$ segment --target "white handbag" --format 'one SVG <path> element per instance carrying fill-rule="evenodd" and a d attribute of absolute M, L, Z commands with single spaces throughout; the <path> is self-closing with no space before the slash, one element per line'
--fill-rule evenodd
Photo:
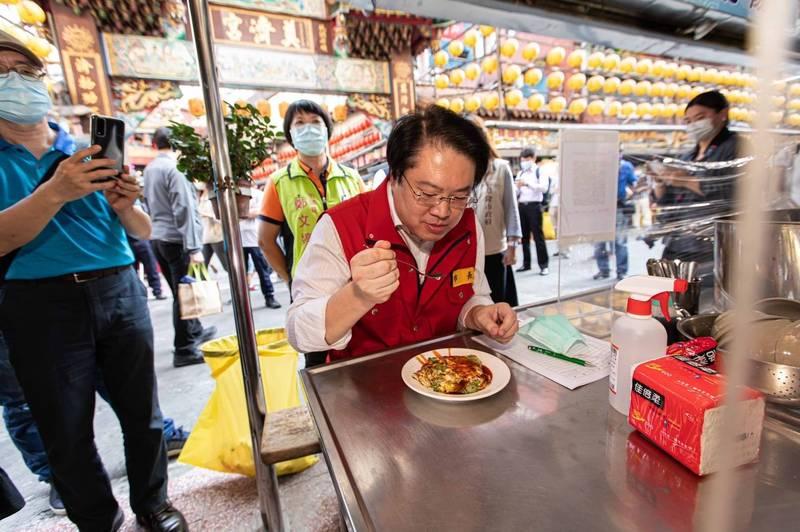
<path fill-rule="evenodd" d="M 178 294 L 181 319 L 186 320 L 221 313 L 223 310 L 220 289 L 217 281 L 210 280 L 207 268 L 204 264 L 193 263 L 189 266 L 188 275 L 196 280 L 190 283 L 180 283 L 178 287 Z"/>

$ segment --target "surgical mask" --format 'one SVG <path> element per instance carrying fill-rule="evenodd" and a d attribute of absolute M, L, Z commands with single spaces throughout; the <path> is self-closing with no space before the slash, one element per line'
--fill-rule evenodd
<path fill-rule="evenodd" d="M 0 78 L 0 118 L 18 124 L 35 124 L 43 119 L 51 107 L 51 101 L 45 83 L 40 80 L 29 80 L 24 78 L 18 73 L 13 71 Z"/>
<path fill-rule="evenodd" d="M 571 350 L 578 351 L 585 347 L 585 342 L 581 333 L 562 315 L 537 317 L 531 322 L 521 327 L 518 334 L 534 344 L 560 354 L 568 354 Z"/>
<path fill-rule="evenodd" d="M 530 170 L 533 166 L 533 162 L 531 161 L 521 161 L 520 164 L 522 171 L 526 171 Z"/>
<path fill-rule="evenodd" d="M 693 142 L 697 143 L 698 142 L 709 139 L 714 132 L 715 128 L 710 118 L 706 118 L 691 123 L 686 126 L 687 134 Z"/>
<path fill-rule="evenodd" d="M 325 125 L 317 124 L 305 124 L 292 127 L 290 131 L 292 143 L 294 147 L 299 153 L 309 156 L 318 156 L 325 152 L 328 141 L 328 132 Z"/>

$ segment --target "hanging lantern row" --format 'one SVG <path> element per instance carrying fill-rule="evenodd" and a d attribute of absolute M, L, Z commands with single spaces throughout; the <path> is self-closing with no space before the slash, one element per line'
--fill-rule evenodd
<path fill-rule="evenodd" d="M 4 19 L 0 18 L 0 29 L 22 43 L 38 57 L 43 59 L 49 56 L 53 50 L 53 47 L 48 40 L 32 34 L 20 27 Z M 35 2 L 31 0 L 0 0 L 0 4 L 15 5 L 19 18 L 24 24 L 36 26 L 40 26 L 46 22 L 46 15 L 43 9 Z"/>

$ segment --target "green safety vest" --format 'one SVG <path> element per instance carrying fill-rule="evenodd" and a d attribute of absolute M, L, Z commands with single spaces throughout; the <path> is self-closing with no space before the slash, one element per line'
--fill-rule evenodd
<path fill-rule="evenodd" d="M 359 194 L 361 190 L 362 179 L 355 170 L 341 165 L 329 159 L 325 198 L 321 197 L 318 188 L 303 169 L 296 157 L 287 167 L 277 171 L 271 177 L 275 184 L 286 222 L 294 238 L 292 268 L 291 274 L 294 276 L 296 268 L 319 218 L 325 210 Z"/>

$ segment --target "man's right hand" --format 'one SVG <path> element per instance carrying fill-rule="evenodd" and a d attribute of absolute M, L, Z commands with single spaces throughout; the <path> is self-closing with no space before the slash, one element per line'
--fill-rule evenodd
<path fill-rule="evenodd" d="M 52 177 L 42 188 L 48 191 L 59 203 L 65 203 L 79 199 L 97 191 L 112 189 L 116 184 L 114 180 L 103 182 L 94 182 L 118 175 L 118 171 L 112 168 L 115 164 L 115 160 L 104 158 L 96 159 L 86 162 L 85 159 L 99 153 L 102 148 L 96 145 L 77 152 L 60 163 Z"/>
<path fill-rule="evenodd" d="M 356 296 L 372 306 L 386 302 L 399 286 L 399 272 L 395 252 L 391 250 L 391 244 L 386 241 L 378 241 L 373 248 L 363 250 L 351 258 L 350 265 L 353 285 Z"/>

